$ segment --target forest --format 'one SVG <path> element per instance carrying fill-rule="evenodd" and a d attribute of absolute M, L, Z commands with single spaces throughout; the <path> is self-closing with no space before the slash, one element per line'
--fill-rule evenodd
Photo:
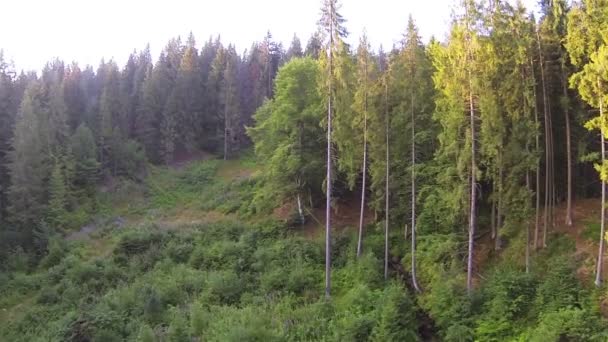
<path fill-rule="evenodd" d="M 540 0 L 537 13 L 515 0 L 457 0 L 446 37 L 423 42 L 415 18 L 405 16 L 399 44 L 374 50 L 365 33 L 350 45 L 348 23 L 339 0 L 321 0 L 318 18 L 309 19 L 319 29 L 304 43 L 295 35 L 287 48 L 269 33 L 243 52 L 214 36 L 199 44 L 193 34 L 169 40 L 156 60 L 148 47 L 131 53 L 124 66 L 103 58 L 97 67 L 52 59 L 38 71 L 18 71 L 0 50 L 0 341 L 608 341 L 608 288 L 605 283 L 606 196 L 608 173 L 606 148 L 608 89 L 608 0 Z"/>

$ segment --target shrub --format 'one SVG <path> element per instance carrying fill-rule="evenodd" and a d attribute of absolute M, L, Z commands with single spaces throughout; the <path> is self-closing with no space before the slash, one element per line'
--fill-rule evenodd
<path fill-rule="evenodd" d="M 211 300 L 215 300 L 222 304 L 232 304 L 237 303 L 244 289 L 244 285 L 234 271 L 224 270 L 226 271 L 216 271 L 209 273 L 207 280 L 207 292 Z"/>

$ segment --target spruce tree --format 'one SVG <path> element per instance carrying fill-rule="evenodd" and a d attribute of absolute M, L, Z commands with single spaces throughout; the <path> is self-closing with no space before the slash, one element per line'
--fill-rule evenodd
<path fill-rule="evenodd" d="M 337 0 L 323 0 L 321 11 L 322 15 L 319 21 L 320 32 L 322 32 L 327 40 L 325 51 L 327 58 L 326 66 L 323 75 L 327 75 L 325 83 L 326 89 L 326 100 L 328 112 L 327 119 L 327 163 L 326 167 L 327 173 L 325 182 L 326 192 L 326 229 L 325 248 L 326 260 L 325 271 L 326 275 L 325 290 L 326 299 L 330 297 L 331 283 L 331 213 L 333 177 L 332 174 L 332 114 L 335 96 L 334 63 L 334 57 L 340 46 L 344 46 L 343 39 L 349 34 L 344 26 L 345 20 L 338 11 L 340 7 Z"/>
<path fill-rule="evenodd" d="M 600 162 L 595 165 L 600 177 L 602 197 L 601 204 L 600 238 L 596 268 L 595 283 L 597 287 L 601 286 L 602 278 L 605 238 L 606 204 L 606 183 L 608 179 L 608 164 L 606 160 L 605 144 L 608 127 L 605 112 L 608 99 L 608 4 L 604 1 L 584 1 L 571 11 L 566 47 L 572 62 L 581 69 L 570 78 L 570 85 L 576 88 L 584 101 L 594 108 L 599 109 L 599 115 L 588 121 L 585 126 L 590 130 L 599 130 L 601 147 Z"/>

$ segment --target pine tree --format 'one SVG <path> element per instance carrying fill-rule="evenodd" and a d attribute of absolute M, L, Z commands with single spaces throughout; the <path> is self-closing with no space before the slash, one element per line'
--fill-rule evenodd
<path fill-rule="evenodd" d="M 300 39 L 294 34 L 291 44 L 285 55 L 285 60 L 288 61 L 294 58 L 299 58 L 303 56 L 303 53 L 301 45 Z"/>
<path fill-rule="evenodd" d="M 605 115 L 605 108 L 608 101 L 608 45 L 608 3 L 604 1 L 584 1 L 571 11 L 569 18 L 567 42 L 566 46 L 573 64 L 579 67 L 580 71 L 573 75 L 570 80 L 571 86 L 576 88 L 583 100 L 593 107 L 599 109 L 599 115 L 588 121 L 585 126 L 590 130 L 600 130 L 601 162 L 595 166 L 600 176 L 602 193 L 601 207 L 600 238 L 595 281 L 596 286 L 601 286 L 602 278 L 605 237 L 606 205 L 606 183 L 608 179 L 608 164 L 606 160 L 605 142 L 608 126 Z"/>
<path fill-rule="evenodd" d="M 446 47 L 434 46 L 433 59 L 436 70 L 434 80 L 438 93 L 436 116 L 443 129 L 439 135 L 440 145 L 438 153 L 438 162 L 445 164 L 437 180 L 447 182 L 435 190 L 441 193 L 443 203 L 436 203 L 449 214 L 441 218 L 451 225 L 458 226 L 467 210 L 468 234 L 467 288 L 470 294 L 472 290 L 474 238 L 477 222 L 477 193 L 478 169 L 477 158 L 478 152 L 476 131 L 480 88 L 479 87 L 479 71 L 480 63 L 479 56 L 480 44 L 476 28 L 479 14 L 473 1 L 466 0 L 464 4 L 465 14 L 454 22 L 448 43 Z M 465 203 L 462 199 L 469 199 Z M 453 180 L 460 179 L 459 183 Z"/>
<path fill-rule="evenodd" d="M 228 56 L 227 55 L 227 50 L 220 46 L 220 47 L 211 65 L 211 70 L 206 83 L 206 95 L 209 100 L 206 107 L 208 112 L 206 116 L 209 121 L 213 124 L 212 129 L 215 143 L 213 144 L 215 148 L 220 154 L 223 153 L 224 133 L 224 108 L 223 104 L 226 98 L 222 99 L 222 86 L 224 83 L 224 79 L 223 81 Z"/>
<path fill-rule="evenodd" d="M 56 159 L 50 176 L 49 185 L 49 201 L 46 216 L 47 222 L 56 228 L 63 228 L 61 227 L 69 222 L 66 221 L 67 209 L 66 211 L 68 193 L 67 195 L 67 185 L 65 180 L 63 166 L 60 161 Z"/>
<path fill-rule="evenodd" d="M 92 197 L 94 194 L 96 184 L 100 165 L 97 160 L 97 148 L 92 131 L 86 126 L 86 125 L 80 124 L 71 137 L 71 152 L 74 159 L 75 167 L 75 171 L 74 184 L 77 189 L 83 190 L 85 195 Z"/>
<path fill-rule="evenodd" d="M 356 120 L 352 120 L 358 132 L 357 136 L 362 140 L 361 181 L 361 197 L 359 221 L 357 249 L 357 257 L 360 257 L 362 252 L 362 246 L 364 215 L 366 204 L 366 196 L 367 188 L 366 184 L 368 176 L 367 172 L 368 166 L 368 112 L 374 108 L 370 104 L 370 95 L 371 89 L 376 77 L 377 72 L 373 57 L 370 51 L 370 45 L 365 34 L 360 40 L 357 52 L 356 81 L 357 87 L 355 91 L 353 104 L 352 106 L 356 116 Z"/>
<path fill-rule="evenodd" d="M 240 134 L 239 127 L 242 127 L 239 120 L 240 108 L 238 89 L 238 69 L 240 62 L 239 58 L 233 46 L 229 46 L 227 51 L 226 62 L 221 87 L 220 98 L 222 102 L 223 110 L 223 121 L 224 125 L 223 130 L 224 134 L 223 141 L 223 156 L 224 160 L 228 159 L 233 149 L 238 148 L 238 141 Z"/>
<path fill-rule="evenodd" d="M 320 57 L 322 49 L 322 40 L 321 36 L 319 32 L 317 32 L 312 35 L 307 43 L 306 49 L 305 50 L 304 55 L 311 57 L 314 59 L 318 59 Z"/>
<path fill-rule="evenodd" d="M 9 166 L 9 159 L 8 157 L 11 146 L 10 147 L 13 134 L 13 128 L 18 105 L 18 95 L 16 90 L 15 79 L 15 74 L 4 59 L 2 50 L 0 50 L 0 223 L 6 221 L 7 196 L 8 188 L 10 184 L 8 164 Z"/>
<path fill-rule="evenodd" d="M 392 131 L 404 133 L 395 136 L 393 144 L 397 152 L 393 154 L 394 166 L 395 199 L 396 205 L 394 210 L 397 217 L 405 219 L 408 211 L 407 204 L 409 200 L 409 208 L 411 235 L 411 266 L 412 284 L 416 290 L 420 290 L 416 276 L 416 248 L 418 187 L 423 180 L 418 175 L 420 167 L 431 160 L 435 149 L 433 140 L 436 133 L 436 129 L 431 116 L 433 108 L 433 100 L 432 67 L 412 18 L 410 16 L 402 48 L 394 58 L 390 70 L 394 102 Z M 402 151 L 409 151 L 409 158 L 401 155 Z"/>
<path fill-rule="evenodd" d="M 338 50 L 343 38 L 347 36 L 348 32 L 344 26 L 345 20 L 338 11 L 340 6 L 336 0 L 324 0 L 321 9 L 322 15 L 319 24 L 321 31 L 327 39 L 326 53 L 328 58 L 326 71 L 327 79 L 327 101 L 328 114 L 327 117 L 327 173 L 325 182 L 326 192 L 326 239 L 325 243 L 326 261 L 325 271 L 326 275 L 325 292 L 326 298 L 330 298 L 331 280 L 331 210 L 333 178 L 332 177 L 332 109 L 335 93 L 334 84 L 335 82 L 333 64 L 334 55 Z"/>
<path fill-rule="evenodd" d="M 32 82 L 26 90 L 15 125 L 14 136 L 11 152 L 9 154 L 10 162 L 9 166 L 11 181 L 8 195 L 11 218 L 14 223 L 25 229 L 32 229 L 38 219 L 42 218 L 45 211 L 46 196 L 46 180 L 50 175 L 49 149 L 47 144 L 48 134 L 44 126 L 48 112 L 44 99 L 43 88 L 41 82 Z"/>

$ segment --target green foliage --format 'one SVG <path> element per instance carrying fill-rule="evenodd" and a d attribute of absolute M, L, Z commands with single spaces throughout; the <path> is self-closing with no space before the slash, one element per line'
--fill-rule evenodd
<path fill-rule="evenodd" d="M 308 195 L 317 194 L 321 191 L 321 184 L 323 180 L 322 155 L 318 153 L 323 145 L 321 123 L 321 97 L 316 87 L 320 74 L 318 63 L 309 58 L 293 59 L 281 68 L 277 76 L 275 88 L 275 99 L 266 102 L 254 115 L 256 126 L 247 130 L 254 143 L 256 156 L 263 161 L 263 187 L 257 191 L 254 201 L 259 210 L 278 205 L 280 200 L 290 195 L 300 196 L 304 200 Z"/>

